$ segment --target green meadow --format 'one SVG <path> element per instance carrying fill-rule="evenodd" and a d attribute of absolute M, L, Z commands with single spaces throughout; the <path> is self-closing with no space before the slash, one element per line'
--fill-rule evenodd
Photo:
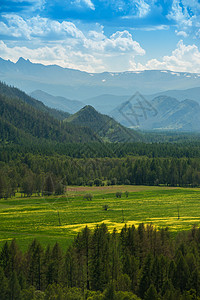
<path fill-rule="evenodd" d="M 102 222 L 106 223 L 110 231 L 115 228 L 119 231 L 125 224 L 137 226 L 139 223 L 152 224 L 158 228 L 167 226 L 172 233 L 176 233 L 178 231 L 191 229 L 193 225 L 200 226 L 200 189 L 139 186 L 110 186 L 106 187 L 68 187 L 65 196 L 57 196 L 39 197 L 3 199 L 0 200 L 0 247 L 5 241 L 9 241 L 15 238 L 24 251 L 35 237 L 45 246 L 49 244 L 53 245 L 57 240 L 64 249 L 69 246 L 75 236 L 84 226 L 88 225 L 91 229 Z M 89 201 L 83 198 L 86 193 L 92 194 L 93 198 Z M 122 192 L 122 198 L 116 198 L 116 192 Z M 107 211 L 102 207 L 105 205 L 109 206 Z M 125 194 L 125 191 L 130 192 L 127 198 Z"/>

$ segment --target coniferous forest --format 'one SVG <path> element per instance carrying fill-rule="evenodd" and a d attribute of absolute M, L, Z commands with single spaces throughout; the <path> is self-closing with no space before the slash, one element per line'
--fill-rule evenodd
<path fill-rule="evenodd" d="M 63 193 L 63 189 L 60 190 L 60 182 L 63 187 L 70 185 L 95 185 L 99 186 L 104 185 L 119 185 L 123 184 L 128 185 L 164 185 L 169 186 L 198 187 L 200 184 L 200 159 L 187 157 L 164 157 L 132 156 L 113 158 L 106 157 L 102 158 L 73 158 L 63 155 L 45 155 L 28 153 L 23 155 L 13 152 L 14 159 L 6 150 L 1 152 L 0 171 L 0 198 L 7 198 L 15 195 L 16 192 L 19 192 L 25 196 L 30 196 L 35 193 L 40 194 L 44 191 L 48 191 L 48 180 L 51 178 L 54 188 L 51 192 L 57 194 Z"/>
<path fill-rule="evenodd" d="M 50 177 L 54 187 L 50 193 L 61 194 L 65 185 L 107 185 L 124 184 L 147 185 L 158 185 L 195 187 L 200 185 L 200 137 L 198 133 L 146 133 L 131 131 L 120 125 L 106 116 L 102 116 L 92 109 L 84 116 L 89 118 L 88 123 L 97 122 L 90 128 L 79 123 L 75 125 L 65 121 L 69 114 L 46 107 L 43 103 L 34 99 L 17 89 L 0 82 L 0 131 L 1 135 L 0 152 L 0 198 L 6 198 L 14 196 L 16 192 L 21 192 L 25 197 L 36 193 L 40 194 L 48 190 L 48 181 Z M 101 132 L 108 131 L 110 122 L 117 138 L 116 142 L 108 141 L 109 135 L 103 137 Z M 96 132 L 92 131 L 92 127 L 101 128 Z M 127 137 L 125 141 L 119 142 L 123 136 Z M 84 117 L 82 109 L 81 118 Z M 63 189 L 59 184 L 62 183 Z"/>
<path fill-rule="evenodd" d="M 137 228 L 124 226 L 120 232 L 109 232 L 105 224 L 101 224 L 91 231 L 86 227 L 78 234 L 73 243 L 66 251 L 62 251 L 58 243 L 51 247 L 43 248 L 37 240 L 32 241 L 25 253 L 21 252 L 15 240 L 10 243 L 5 243 L 0 253 L 0 299 L 7 299 L 52 299 L 81 300 L 86 299 L 95 300 L 104 299 L 108 300 L 117 299 L 121 300 L 142 299 L 148 300 L 161 299 L 200 299 L 200 269 L 199 265 L 200 255 L 200 229 L 195 227 L 187 233 L 181 232 L 174 238 L 169 234 L 167 227 L 157 230 L 153 226 L 141 224 Z"/>
<path fill-rule="evenodd" d="M 96 132 L 84 125 L 66 122 L 69 114 L 49 108 L 19 90 L 0 83 L 0 199 L 14 198 L 16 194 L 26 197 L 46 195 L 63 195 L 67 186 L 137 185 L 184 187 L 200 187 L 200 137 L 198 133 L 175 133 L 135 132 L 125 128 L 109 118 L 98 116 L 98 123 L 94 125 L 102 130 Z M 0 251 L 0 299 L 22 300 L 37 299 L 95 300 L 164 299 L 200 299 L 200 228 L 194 227 L 190 232 L 181 232 L 175 235 L 169 232 L 167 228 L 157 229 L 150 225 L 140 224 L 137 228 L 124 226 L 121 232 L 116 231 L 110 232 L 104 223 L 91 231 L 87 226 L 78 234 L 69 248 L 63 250 L 57 242 L 53 247 L 44 247 L 35 239 L 23 253 L 15 240 L 5 243 Z M 115 132 L 113 140 L 109 140 L 110 134 L 106 134 L 112 124 L 111 132 Z M 92 114 L 94 110 L 90 110 L 89 124 L 95 119 Z M 102 120 L 107 122 L 104 129 Z M 125 142 L 123 136 L 128 137 Z"/>

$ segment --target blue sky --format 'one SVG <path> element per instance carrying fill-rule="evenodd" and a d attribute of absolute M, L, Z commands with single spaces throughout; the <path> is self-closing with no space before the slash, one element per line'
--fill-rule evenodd
<path fill-rule="evenodd" d="M 16 62 L 21 56 L 34 62 L 46 64 L 55 64 L 65 67 L 83 70 L 89 72 L 118 71 L 138 71 L 146 69 L 168 69 L 173 71 L 194 72 L 200 73 L 200 0 L 165 0 L 161 1 L 153 0 L 25 0 L 9 0 L 1 0 L 0 9 L 0 57 Z"/>

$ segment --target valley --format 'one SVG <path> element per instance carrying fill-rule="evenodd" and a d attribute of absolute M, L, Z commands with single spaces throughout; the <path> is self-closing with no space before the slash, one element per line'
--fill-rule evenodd
<path fill-rule="evenodd" d="M 0 200 L 0 216 L 1 220 L 0 231 L 1 238 L 0 243 L 1 248 L 6 241 L 10 241 L 15 238 L 20 247 L 25 251 L 32 240 L 36 238 L 43 246 L 52 245 L 57 241 L 62 246 L 63 250 L 69 247 L 77 234 L 87 225 L 90 229 L 94 229 L 97 224 L 105 223 L 111 232 L 115 227 L 119 232 L 125 225 L 130 226 L 135 225 L 136 227 L 141 223 L 154 225 L 157 229 L 168 227 L 170 233 L 175 235 L 180 231 L 190 230 L 194 225 L 199 227 L 200 223 L 199 188 L 184 188 L 140 186 L 124 186 L 86 187 L 68 186 L 63 195 L 45 196 L 20 197 L 17 193 L 15 198 Z M 83 197 L 89 193 L 93 196 L 90 201 Z M 117 192 L 123 193 L 120 198 L 115 197 Z M 107 211 L 103 206 L 108 205 Z M 125 192 L 129 192 L 127 197 Z M 178 217 L 178 209 L 179 211 L 179 220 Z"/>
<path fill-rule="evenodd" d="M 156 0 L 72 0 L 68 1 L 22 0 L 1 0 L 0 5 L 0 300 L 200 300 L 200 0 L 187 1 L 179 0 L 164 1 Z"/>

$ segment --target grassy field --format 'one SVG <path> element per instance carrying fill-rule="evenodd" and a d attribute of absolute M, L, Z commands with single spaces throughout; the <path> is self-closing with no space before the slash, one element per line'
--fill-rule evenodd
<path fill-rule="evenodd" d="M 157 187 L 135 186 L 112 186 L 108 187 L 68 187 L 66 195 L 61 197 L 53 196 L 45 197 L 19 198 L 4 200 L 0 200 L 0 247 L 6 241 L 16 238 L 23 251 L 31 241 L 36 238 L 44 245 L 53 244 L 57 241 L 65 248 L 70 244 L 76 234 L 86 225 L 93 228 L 102 222 L 106 223 L 111 231 L 114 227 L 119 230 L 124 226 L 123 219 L 126 224 L 131 225 L 137 225 L 142 222 L 146 224 L 151 223 L 157 227 L 168 226 L 171 231 L 188 230 L 195 224 L 200 225 L 200 189 Z M 90 193 L 94 196 L 90 202 L 82 198 L 86 193 Z M 116 192 L 122 192 L 122 198 L 116 198 Z M 108 211 L 103 210 L 103 205 L 108 205 Z M 129 197 L 125 196 L 124 191 L 129 191 Z M 178 208 L 180 217 L 178 220 Z"/>

